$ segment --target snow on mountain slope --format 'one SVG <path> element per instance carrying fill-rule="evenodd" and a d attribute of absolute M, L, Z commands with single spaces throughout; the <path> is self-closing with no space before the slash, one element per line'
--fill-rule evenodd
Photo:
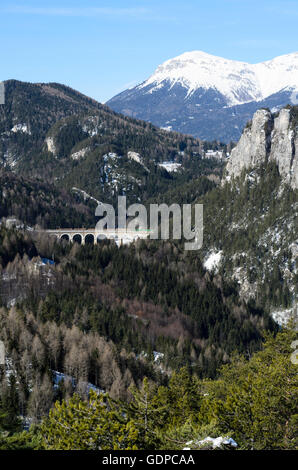
<path fill-rule="evenodd" d="M 263 98 L 265 98 L 279 91 L 286 89 L 298 90 L 298 52 L 293 53 L 277 57 L 271 60 L 257 64 L 251 66 L 256 74 L 258 80 L 261 93 Z"/>
<path fill-rule="evenodd" d="M 187 97 L 200 88 L 208 89 L 213 88 L 226 97 L 228 105 L 232 106 L 253 101 L 259 101 L 285 88 L 298 90 L 298 53 L 287 54 L 268 61 L 257 64 L 253 64 L 221 58 L 199 51 L 192 51 L 183 54 L 165 62 L 158 67 L 150 78 L 135 88 L 140 89 L 150 86 L 148 93 L 152 93 L 162 87 L 166 82 L 170 82 L 171 87 L 178 83 L 187 89 Z"/>
<path fill-rule="evenodd" d="M 176 131 L 206 140 L 219 140 L 223 142 L 237 141 L 241 137 L 242 130 L 258 109 L 263 108 L 268 108 L 274 112 L 279 110 L 289 104 L 297 104 L 298 92 L 298 52 L 285 55 L 257 64 L 253 64 L 221 58 L 199 51 L 195 51 L 182 54 L 161 64 L 149 78 L 142 83 L 111 98 L 107 103 L 115 112 L 147 121 L 169 131 Z"/>

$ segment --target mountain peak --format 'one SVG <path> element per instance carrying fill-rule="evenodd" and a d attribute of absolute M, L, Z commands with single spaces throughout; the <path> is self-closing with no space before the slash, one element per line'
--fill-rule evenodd
<path fill-rule="evenodd" d="M 148 79 L 136 88 L 142 89 L 152 84 L 157 90 L 164 82 L 168 82 L 172 85 L 178 83 L 187 89 L 187 95 L 191 95 L 196 90 L 200 88 L 212 88 L 224 95 L 229 106 L 245 103 L 256 100 L 261 100 L 287 87 L 298 89 L 298 53 L 296 52 L 277 57 L 271 60 L 255 64 L 251 64 L 241 61 L 222 58 L 199 50 L 188 52 L 163 62 Z"/>
<path fill-rule="evenodd" d="M 187 95 L 191 95 L 196 90 L 200 88 L 206 89 L 211 88 L 215 89 L 224 95 L 229 105 L 233 105 L 262 98 L 258 88 L 255 75 L 251 69 L 249 64 L 219 57 L 200 51 L 192 51 L 186 52 L 172 59 L 168 60 L 159 66 L 150 78 L 140 85 L 139 88 L 143 88 L 152 85 L 159 87 L 164 82 L 169 82 L 173 85 L 178 83 L 187 89 Z"/>
<path fill-rule="evenodd" d="M 294 52 L 255 64 L 215 56 L 200 50 L 194 50 L 179 55 L 162 63 L 147 80 L 131 89 L 124 91 L 110 100 L 107 104 L 116 111 L 131 116 L 149 121 L 161 127 L 193 135 L 206 140 L 219 139 L 226 142 L 238 139 L 244 126 L 258 108 L 267 107 L 275 111 L 288 104 L 296 104 L 298 89 L 298 53 Z"/>

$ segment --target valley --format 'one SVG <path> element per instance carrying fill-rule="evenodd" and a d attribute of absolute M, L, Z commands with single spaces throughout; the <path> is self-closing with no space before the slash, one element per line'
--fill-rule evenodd
<path fill-rule="evenodd" d="M 0 108 L 0 146 L 1 150 L 0 187 L 0 312 L 1 322 L 0 339 L 5 346 L 6 360 L 2 373 L 2 403 L 10 403 L 3 425 L 9 436 L 2 445 L 12 447 L 15 434 L 18 448 L 38 448 L 36 441 L 39 432 L 57 449 L 57 443 L 54 417 L 64 399 L 75 409 L 102 395 L 113 401 L 116 415 L 129 417 L 131 425 L 139 437 L 123 445 L 160 448 L 166 444 L 163 438 L 144 433 L 135 406 L 141 406 L 143 393 L 152 395 L 152 407 L 168 406 L 186 388 L 188 414 L 193 430 L 184 432 L 184 404 L 177 408 L 164 430 L 166 440 L 176 431 L 181 436 L 202 435 L 202 429 L 219 434 L 234 429 L 241 448 L 246 448 L 250 430 L 240 431 L 236 424 L 220 425 L 227 408 L 218 413 L 214 426 L 210 424 L 212 403 L 207 396 L 220 401 L 222 379 L 229 390 L 230 376 L 250 367 L 270 348 L 278 348 L 277 359 L 283 361 L 281 342 L 295 334 L 291 329 L 280 332 L 280 327 L 297 314 L 297 107 L 288 107 L 277 113 L 259 109 L 245 128 L 237 145 L 211 142 L 174 132 L 166 131 L 146 122 L 122 116 L 69 88 L 56 84 L 33 84 L 9 81 L 7 85 L 7 103 Z M 100 202 L 115 204 L 119 195 L 125 195 L 129 203 L 156 204 L 204 204 L 204 241 L 200 251 L 184 251 L 184 240 L 131 239 L 119 244 L 113 235 L 96 243 L 88 237 L 96 226 L 95 208 Z M 262 424 L 255 444 L 262 449 Z M 162 429 L 160 421 L 151 420 L 152 429 Z M 29 424 L 33 430 L 23 436 L 21 430 Z M 273 440 L 268 439 L 267 446 L 275 447 Z M 193 418 L 198 409 L 200 419 Z"/>

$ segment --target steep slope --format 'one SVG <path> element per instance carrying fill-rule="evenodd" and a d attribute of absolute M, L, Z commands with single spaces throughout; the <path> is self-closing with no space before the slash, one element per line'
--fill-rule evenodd
<path fill-rule="evenodd" d="M 100 109 L 106 109 L 104 106 L 66 86 L 54 83 L 48 84 L 38 84 L 26 83 L 14 80 L 4 81 L 5 89 L 5 104 L 0 106 L 0 164 L 15 167 L 22 158 L 38 151 L 43 144 L 45 136 L 50 127 L 58 120 L 70 115 L 79 113 L 96 112 Z"/>
<path fill-rule="evenodd" d="M 227 278 L 234 279 L 239 286 L 241 294 L 244 298 L 253 300 L 258 304 L 276 313 L 280 310 L 288 309 L 287 314 L 296 313 L 297 301 L 298 272 L 297 267 L 298 245 L 297 235 L 298 231 L 297 138 L 297 107 L 282 109 L 278 114 L 273 115 L 267 110 L 260 110 L 256 112 L 252 121 L 246 127 L 238 144 L 232 151 L 227 164 L 221 187 L 210 192 L 200 201 L 204 203 L 204 243 L 203 252 L 205 265 L 208 269 L 220 272 Z M 278 317 L 283 320 L 285 315 L 281 312 Z"/>
<path fill-rule="evenodd" d="M 152 153 L 147 156 L 158 160 L 158 156 L 151 154 L 159 147 L 172 147 L 169 151 L 178 146 L 182 140 L 187 144 L 185 136 L 177 135 L 171 135 L 145 123 L 118 115 L 108 108 L 70 88 L 56 83 L 46 84 L 34 84 L 11 80 L 5 82 L 5 104 L 0 106 L 0 162 L 5 165 L 16 169 L 43 151 L 48 151 L 56 157 L 62 158 L 68 156 L 71 149 L 79 142 L 89 137 L 101 136 L 101 143 L 108 144 L 113 138 L 113 143 L 117 142 L 115 138 L 119 136 L 119 140 L 139 139 L 141 150 L 148 146 L 149 140 L 154 140 L 152 147 L 147 151 Z M 59 132 L 61 144 L 57 154 L 51 137 Z M 200 142 L 190 137 L 188 141 L 193 146 L 199 146 Z M 165 153 L 159 158 L 165 158 Z M 68 116 L 69 120 L 63 121 Z"/>
<path fill-rule="evenodd" d="M 27 178 L 17 175 L 10 171 L 0 168 L 0 223 L 5 222 L 5 219 L 10 219 L 16 219 L 15 225 L 23 224 L 32 227 L 36 225 L 47 228 L 85 226 L 94 223 L 94 204 L 89 206 L 86 201 L 74 192 L 69 192 L 64 189 L 60 189 L 46 182 L 37 179 Z M 6 224 L 10 223 L 6 220 Z"/>
<path fill-rule="evenodd" d="M 116 111 L 128 115 L 150 121 L 157 125 L 189 134 L 208 140 L 219 139 L 225 142 L 238 139 L 246 122 L 258 108 L 263 106 L 276 107 L 295 102 L 298 88 L 298 53 L 289 54 L 258 64 L 251 64 L 221 58 L 199 51 L 189 52 L 170 60 L 159 66 L 150 78 L 134 88 L 124 91 L 107 102 L 110 107 Z"/>
<path fill-rule="evenodd" d="M 237 146 L 232 151 L 226 167 L 226 179 L 240 175 L 243 169 L 253 167 L 273 161 L 276 162 L 279 172 L 284 181 L 288 183 L 293 189 L 298 189 L 298 108 L 284 108 L 275 116 L 268 110 L 261 109 L 256 112 L 252 120 L 246 127 Z"/>
<path fill-rule="evenodd" d="M 108 108 L 63 85 L 55 84 L 30 84 L 8 80 L 5 84 L 5 105 L 0 106 L 0 165 L 26 177 L 36 177 L 70 191 L 73 185 L 95 196 L 109 201 L 119 194 L 126 194 L 134 200 L 145 199 L 157 193 L 162 193 L 180 181 L 185 182 L 195 177 L 212 172 L 215 167 L 220 168 L 220 163 L 202 161 L 200 155 L 205 144 L 197 139 L 177 133 L 169 133 L 145 122 L 118 115 Z M 175 163 L 179 169 L 174 175 L 169 165 L 161 166 L 163 162 Z"/>

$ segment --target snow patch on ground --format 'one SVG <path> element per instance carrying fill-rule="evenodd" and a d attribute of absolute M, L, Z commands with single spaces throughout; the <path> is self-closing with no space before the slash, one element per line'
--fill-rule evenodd
<path fill-rule="evenodd" d="M 297 304 L 293 307 L 288 309 L 284 309 L 276 310 L 272 312 L 271 313 L 272 318 L 281 326 L 286 326 L 286 325 L 290 319 L 294 319 L 295 324 L 298 329 L 298 304 Z"/>
<path fill-rule="evenodd" d="M 166 161 L 159 164 L 157 165 L 163 168 L 168 172 L 176 172 L 180 169 L 182 165 L 180 163 L 176 163 L 168 161 Z"/>
<path fill-rule="evenodd" d="M 69 381 L 71 382 L 73 387 L 75 388 L 77 386 L 76 381 L 72 376 L 56 371 L 52 371 L 53 373 L 54 389 L 58 389 L 59 385 L 62 381 L 64 382 Z M 91 389 L 92 390 L 94 391 L 98 394 L 105 393 L 105 390 L 101 389 L 93 384 L 88 382 L 81 382 L 81 387 L 85 388 L 87 393 L 89 394 Z"/>
<path fill-rule="evenodd" d="M 154 362 L 159 362 L 164 358 L 164 354 L 160 352 L 154 351 L 153 352 L 154 358 Z"/>
<path fill-rule="evenodd" d="M 18 132 L 26 133 L 30 135 L 31 133 L 29 129 L 28 128 L 27 124 L 16 124 L 11 128 L 11 132 L 17 133 Z"/>
<path fill-rule="evenodd" d="M 216 270 L 218 267 L 220 263 L 222 256 L 222 251 L 212 251 L 207 257 L 205 260 L 203 264 L 205 268 L 209 271 Z"/>
<path fill-rule="evenodd" d="M 196 449 L 198 447 L 212 447 L 213 449 L 217 449 L 227 445 L 235 448 L 239 446 L 238 445 L 232 438 L 228 437 L 224 437 L 220 436 L 216 438 L 213 438 L 208 436 L 204 439 L 199 441 L 190 441 L 186 443 L 186 447 L 183 448 L 183 450 L 191 450 L 195 445 Z"/>

